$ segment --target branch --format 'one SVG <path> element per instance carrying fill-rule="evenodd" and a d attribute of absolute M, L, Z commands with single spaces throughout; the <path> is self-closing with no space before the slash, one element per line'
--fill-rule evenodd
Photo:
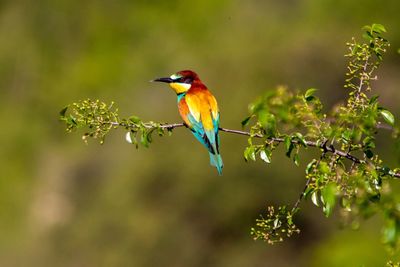
<path fill-rule="evenodd" d="M 346 158 L 353 162 L 357 164 L 365 163 L 365 161 L 358 158 L 352 155 L 348 152 L 346 152 L 337 149 L 332 145 L 327 146 L 326 143 L 327 142 L 320 144 L 317 142 L 313 141 L 305 140 L 306 145 L 312 147 L 314 147 L 322 149 L 324 153 L 330 152 L 342 157 Z M 251 133 L 243 131 L 227 129 L 223 128 L 218 128 L 222 131 L 225 132 L 238 134 L 243 135 L 251 136 Z M 284 138 L 272 137 L 267 137 L 268 140 L 280 143 L 284 142 Z M 399 178 L 400 178 L 400 173 L 396 173 L 393 172 L 388 174 L 394 177 Z M 291 140 L 291 142 L 295 144 L 299 144 L 301 142 L 297 140 Z M 257 134 L 252 136 L 260 138 L 264 136 Z"/>
<path fill-rule="evenodd" d="M 353 109 L 358 101 L 359 101 L 360 96 L 362 92 L 362 89 L 365 81 L 365 73 L 369 64 L 369 58 L 368 56 L 365 60 L 365 62 L 362 68 L 363 72 L 361 73 L 360 80 L 356 93 L 356 96 L 354 102 L 352 104 L 351 108 Z"/>
<path fill-rule="evenodd" d="M 366 162 L 362 160 L 361 160 L 354 156 L 346 152 L 339 150 L 335 149 L 334 145 L 326 146 L 326 142 L 322 144 L 320 144 L 316 143 L 318 142 L 305 140 L 306 145 L 312 147 L 317 147 L 323 149 L 324 152 L 330 152 L 346 158 L 358 164 Z M 219 127 L 221 128 L 218 129 L 224 132 L 233 133 L 243 135 L 251 136 L 251 133 L 245 131 L 235 130 L 228 129 Z M 274 137 L 267 137 L 268 140 L 280 143 L 284 142 L 284 138 Z M 254 137 L 260 138 L 265 137 L 259 134 L 255 134 Z M 295 144 L 299 144 L 300 142 L 296 140 L 291 140 L 291 142 Z M 399 176 L 398 177 L 400 178 L 400 174 L 398 174 Z"/>
<path fill-rule="evenodd" d="M 324 153 L 330 152 L 342 157 L 346 158 L 351 161 L 357 164 L 365 163 L 365 161 L 354 156 L 347 152 L 337 149 L 332 145 L 327 146 L 325 142 L 321 144 L 315 141 L 305 140 L 305 145 L 322 149 Z M 235 134 L 255 137 L 259 138 L 263 138 L 264 136 L 260 134 L 251 134 L 250 132 L 238 130 L 230 129 L 219 127 L 219 130 L 223 132 Z M 172 123 L 170 124 L 161 124 L 159 127 L 162 129 L 166 129 L 170 130 L 181 127 L 186 127 L 185 123 Z M 268 137 L 265 139 L 275 142 L 280 143 L 284 143 L 284 138 L 274 137 Z M 112 122 L 112 126 L 121 126 L 126 127 L 125 123 Z M 400 173 L 389 173 L 392 177 L 400 178 Z M 153 128 L 155 127 L 151 125 L 147 125 L 144 122 L 144 126 L 149 129 Z M 297 140 L 290 140 L 294 144 L 298 144 L 301 143 Z"/>
<path fill-rule="evenodd" d="M 310 178 L 308 178 L 301 193 L 300 194 L 292 209 L 292 213 L 296 213 L 298 210 L 299 206 L 301 202 L 305 196 L 307 190 L 310 184 L 312 179 Z M 318 167 L 321 161 L 324 157 L 326 153 L 325 149 L 324 151 L 321 155 L 319 159 L 316 163 L 316 167 Z M 325 145 L 327 142 L 326 140 Z M 315 169 L 314 170 L 315 172 Z"/>

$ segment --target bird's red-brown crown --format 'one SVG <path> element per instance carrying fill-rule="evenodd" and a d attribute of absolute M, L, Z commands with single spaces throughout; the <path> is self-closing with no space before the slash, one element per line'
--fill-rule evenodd
<path fill-rule="evenodd" d="M 181 77 L 185 79 L 182 80 L 189 79 L 192 81 L 198 81 L 200 80 L 198 75 L 193 71 L 189 70 L 183 70 L 176 73 L 181 76 Z"/>

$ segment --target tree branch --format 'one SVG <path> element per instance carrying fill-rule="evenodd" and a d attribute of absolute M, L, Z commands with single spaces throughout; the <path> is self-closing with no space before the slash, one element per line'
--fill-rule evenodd
<path fill-rule="evenodd" d="M 314 147 L 322 149 L 324 153 L 330 152 L 342 157 L 346 158 L 351 161 L 357 164 L 365 163 L 365 161 L 354 156 L 347 152 L 337 149 L 332 145 L 326 146 L 326 142 L 321 144 L 315 141 L 305 140 L 305 144 L 310 147 Z M 219 130 L 223 132 L 235 134 L 248 136 L 252 136 L 258 138 L 262 138 L 265 136 L 258 134 L 253 135 L 249 132 L 245 131 L 230 129 L 219 127 Z M 160 128 L 164 129 L 173 130 L 171 129 L 187 126 L 183 123 L 173 123 L 169 124 L 160 124 Z M 284 142 L 284 138 L 274 137 L 267 137 L 268 140 L 275 142 L 280 143 Z M 400 178 L 400 173 L 393 173 L 395 172 L 389 174 L 395 178 Z M 127 125 L 121 123 L 113 122 L 112 125 L 118 126 L 122 126 L 126 127 Z M 297 140 L 291 140 L 291 142 L 295 144 L 299 144 L 301 142 Z M 148 125 L 147 127 L 145 122 L 144 125 L 147 128 L 153 128 L 153 126 Z"/>
<path fill-rule="evenodd" d="M 297 211 L 301 202 L 305 196 L 306 191 L 308 188 L 309 184 L 310 184 L 312 179 L 310 178 L 308 178 L 305 184 L 303 189 L 293 207 L 292 208 L 292 213 L 298 212 Z M 316 163 L 316 167 L 317 169 L 319 165 L 321 161 L 324 157 L 326 153 L 326 151 L 324 151 L 321 155 L 319 159 Z M 315 171 L 316 169 L 314 169 L 314 173 Z M 327 142 L 326 140 L 325 145 Z"/>
<path fill-rule="evenodd" d="M 368 56 L 365 60 L 365 62 L 362 68 L 363 72 L 361 73 L 360 80 L 356 93 L 356 96 L 354 101 L 351 107 L 352 108 L 354 108 L 356 104 L 359 100 L 365 80 L 365 73 L 369 64 L 369 58 Z"/>

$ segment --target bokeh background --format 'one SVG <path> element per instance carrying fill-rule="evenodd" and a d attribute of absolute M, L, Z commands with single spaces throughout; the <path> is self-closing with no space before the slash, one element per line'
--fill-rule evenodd
<path fill-rule="evenodd" d="M 114 266 L 225 266 L 233 267 L 266 266 L 383 266 L 389 256 L 380 242 L 381 219 L 377 217 L 367 220 L 358 231 L 340 227 L 338 218 L 325 219 L 320 210 L 307 203 L 302 204 L 303 212 L 296 218 L 302 231 L 300 235 L 274 246 L 252 240 L 249 233 L 254 221 L 267 205 L 293 203 L 304 185 L 304 159 L 299 169 L 281 153 L 275 153 L 272 164 L 244 163 L 242 152 L 247 142 L 245 137 L 221 133 L 222 153 L 225 165 L 223 177 L 218 177 L 214 168 L 209 166 L 208 155 L 186 129 L 176 129 L 172 137 L 156 138 L 151 147 L 137 150 L 125 141 L 123 131 L 112 132 L 102 146 L 95 142 L 85 145 L 78 134 L 67 134 L 58 119 L 58 111 L 68 104 L 81 99 L 94 98 L 116 102 L 123 118 L 134 114 L 146 120 L 179 122 L 175 95 L 167 86 L 148 83 L 150 79 L 171 74 L 182 69 L 195 69 L 219 100 L 222 127 L 239 129 L 241 120 L 247 116 L 247 105 L 259 95 L 282 84 L 294 89 L 319 88 L 318 93 L 328 108 L 345 97 L 344 83 L 346 42 L 353 36 L 360 37 L 362 25 L 377 23 L 385 24 L 392 45 L 379 72 L 380 80 L 375 83 L 382 104 L 399 117 L 400 55 L 396 52 L 400 45 L 400 1 L 290 0 L 281 1 L 239 0 L 100 1 L 42 0 L 0 1 L 0 117 L 1 121 L 0 160 L 0 266 L 54 266 L 71 267 Z M 383 135 L 380 145 L 381 156 L 392 166 L 399 165 L 398 154 Z"/>

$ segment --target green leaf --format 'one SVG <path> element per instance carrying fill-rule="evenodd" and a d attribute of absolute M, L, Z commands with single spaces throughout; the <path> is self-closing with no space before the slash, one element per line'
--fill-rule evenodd
<path fill-rule="evenodd" d="M 314 188 L 312 187 L 306 187 L 308 188 L 304 191 L 303 196 L 305 199 L 312 193 L 314 192 Z"/>
<path fill-rule="evenodd" d="M 305 147 L 307 147 L 307 144 L 302 134 L 298 132 L 296 133 L 295 134 L 295 135 L 301 144 Z"/>
<path fill-rule="evenodd" d="M 263 125 L 263 127 L 265 130 L 267 134 L 267 135 L 272 136 L 276 134 L 276 119 L 274 115 L 274 114 L 269 113 L 267 119 Z"/>
<path fill-rule="evenodd" d="M 244 152 L 244 157 L 247 162 L 250 159 L 254 161 L 256 160 L 256 155 L 254 146 L 250 146 L 246 148 Z"/>
<path fill-rule="evenodd" d="M 382 33 L 386 32 L 386 31 L 385 27 L 381 24 L 372 24 L 371 31 L 377 33 Z"/>
<path fill-rule="evenodd" d="M 291 153 L 294 147 L 293 143 L 292 142 L 292 138 L 289 136 L 285 136 L 284 141 L 284 143 L 286 151 L 286 156 L 290 158 Z"/>
<path fill-rule="evenodd" d="M 69 106 L 67 106 L 63 108 L 59 113 L 59 115 L 63 118 L 64 118 L 67 110 L 68 110 Z"/>
<path fill-rule="evenodd" d="M 271 162 L 270 157 L 270 155 L 267 155 L 271 153 L 267 153 L 266 150 L 262 150 L 260 153 L 260 158 L 267 163 L 270 163 Z"/>
<path fill-rule="evenodd" d="M 318 160 L 314 159 L 307 165 L 305 172 L 306 170 L 306 174 L 309 174 L 313 168 L 315 164 L 317 161 Z"/>
<path fill-rule="evenodd" d="M 309 89 L 305 92 L 304 97 L 306 101 L 312 101 L 310 100 L 314 99 L 314 93 L 318 90 L 314 88 L 311 88 Z"/>
<path fill-rule="evenodd" d="M 257 114 L 257 117 L 259 122 L 262 126 L 267 132 L 269 134 L 274 134 L 276 125 L 276 121 L 275 116 L 267 111 L 268 110 L 262 109 L 264 110 L 260 110 Z"/>
<path fill-rule="evenodd" d="M 130 131 L 126 133 L 125 138 L 128 143 L 133 144 L 133 141 L 131 136 L 131 132 Z"/>
<path fill-rule="evenodd" d="M 70 114 L 69 118 L 68 116 L 68 121 L 69 123 L 75 125 L 73 126 L 78 126 L 78 124 L 76 118 Z"/>
<path fill-rule="evenodd" d="M 374 95 L 374 97 L 373 95 L 369 101 L 370 106 L 371 105 L 376 103 L 379 97 L 379 95 Z"/>
<path fill-rule="evenodd" d="M 354 130 L 347 129 L 343 131 L 341 135 L 341 136 L 343 140 L 345 144 L 346 142 L 346 144 L 353 138 Z"/>
<path fill-rule="evenodd" d="M 288 150 L 291 144 L 291 138 L 290 136 L 286 136 L 285 135 L 284 140 L 285 149 Z"/>
<path fill-rule="evenodd" d="M 139 117 L 135 116 L 131 116 L 130 118 L 129 116 L 129 119 L 131 122 L 136 124 L 141 122 L 141 119 Z"/>
<path fill-rule="evenodd" d="M 373 40 L 373 37 L 370 31 L 367 31 L 363 33 L 362 36 L 363 38 L 370 41 Z"/>
<path fill-rule="evenodd" d="M 323 201 L 324 206 L 323 207 L 323 211 L 326 217 L 329 217 L 331 214 L 334 208 L 336 201 L 336 199 L 337 187 L 335 183 L 329 183 L 329 184 L 325 186 L 321 193 L 321 198 Z"/>
<path fill-rule="evenodd" d="M 241 122 L 242 127 L 246 127 L 244 126 L 248 125 L 249 122 L 252 117 L 253 116 L 250 116 L 246 118 Z"/>
<path fill-rule="evenodd" d="M 394 116 L 391 112 L 387 110 L 382 108 L 380 111 L 380 113 L 386 122 L 392 126 L 394 126 L 394 122 L 395 120 Z"/>
<path fill-rule="evenodd" d="M 131 131 L 128 131 L 126 134 L 125 138 L 128 143 L 133 144 L 138 148 L 137 138 L 136 137 L 136 133 Z"/>
<path fill-rule="evenodd" d="M 314 204 L 315 206 L 319 207 L 319 204 L 318 191 L 314 191 L 311 195 L 311 200 Z"/>
<path fill-rule="evenodd" d="M 362 27 L 362 30 L 369 32 L 371 31 L 371 26 L 370 25 L 366 25 Z"/>
<path fill-rule="evenodd" d="M 373 153 L 370 149 L 366 150 L 364 152 L 367 158 L 371 159 L 372 158 L 374 154 Z"/>
<path fill-rule="evenodd" d="M 164 132 L 163 128 L 159 127 L 157 128 L 157 132 L 160 137 L 164 136 L 165 132 Z"/>
<path fill-rule="evenodd" d="M 298 154 L 295 154 L 293 158 L 293 160 L 295 164 L 295 165 L 299 166 L 300 165 L 299 162 L 300 159 Z"/>
<path fill-rule="evenodd" d="M 143 146 L 148 147 L 149 147 L 149 145 L 151 142 L 151 136 L 150 134 L 152 133 L 144 131 L 143 131 L 141 135 L 141 142 Z"/>
<path fill-rule="evenodd" d="M 364 138 L 363 143 L 364 148 L 366 149 L 375 148 L 375 144 L 374 140 L 375 140 L 373 136 L 366 136 L 368 137 Z"/>

